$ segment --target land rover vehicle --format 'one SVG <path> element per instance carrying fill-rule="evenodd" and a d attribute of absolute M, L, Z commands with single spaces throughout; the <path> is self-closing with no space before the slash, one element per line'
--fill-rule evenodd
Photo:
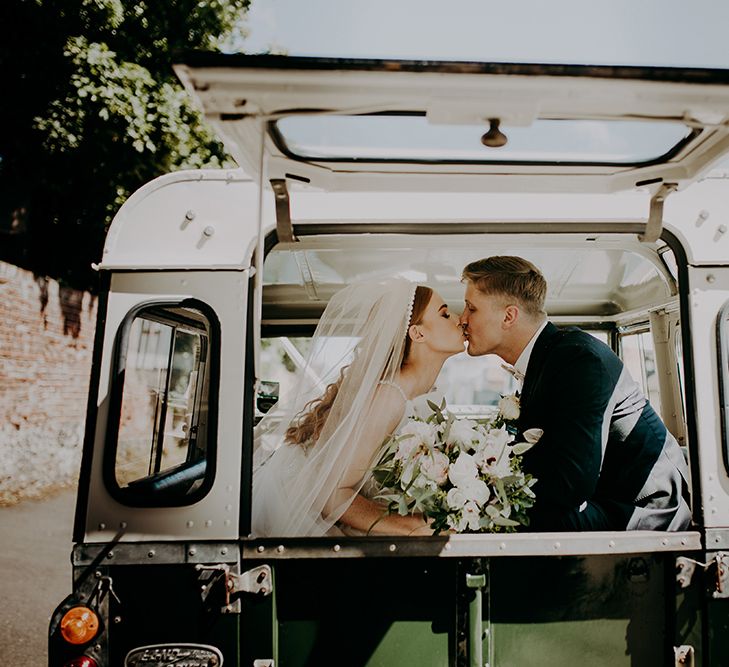
<path fill-rule="evenodd" d="M 130 665 L 608 665 L 727 664 L 729 660 L 729 443 L 727 439 L 729 288 L 729 182 L 715 168 L 729 148 L 729 71 L 645 68 L 339 60 L 193 54 L 175 69 L 241 166 L 241 170 L 179 172 L 154 180 L 129 198 L 113 221 L 99 268 L 103 282 L 73 543 L 73 591 L 52 617 L 49 640 L 50 664 Z M 578 324 L 608 342 L 624 359 L 683 448 L 690 465 L 693 523 L 687 532 L 453 535 L 424 538 L 260 538 L 250 533 L 251 453 L 258 381 L 286 382 L 262 367 L 267 357 L 293 363 L 332 293 L 355 279 L 400 275 L 434 286 L 456 311 L 462 307 L 461 269 L 468 261 L 493 254 L 520 254 L 540 266 L 548 280 L 547 312 L 556 324 Z M 452 374 L 445 394 L 454 405 L 477 411 L 499 394 L 503 377 L 469 359 Z"/>

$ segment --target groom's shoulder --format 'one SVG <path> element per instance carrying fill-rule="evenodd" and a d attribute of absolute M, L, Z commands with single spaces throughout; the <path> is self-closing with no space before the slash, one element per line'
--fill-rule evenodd
<path fill-rule="evenodd" d="M 593 356 L 602 359 L 615 357 L 615 354 L 609 346 L 591 334 L 575 326 L 556 327 L 552 349 L 563 354 L 571 354 L 580 353 L 586 356 Z"/>

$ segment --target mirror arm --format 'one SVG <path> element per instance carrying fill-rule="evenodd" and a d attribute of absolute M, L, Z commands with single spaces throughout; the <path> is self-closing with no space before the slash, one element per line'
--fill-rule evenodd
<path fill-rule="evenodd" d="M 290 204 L 289 195 L 285 179 L 271 179 L 270 182 L 275 196 L 276 228 L 277 236 L 279 242 L 294 242 L 298 240 L 293 233 L 293 228 L 290 213 Z"/>

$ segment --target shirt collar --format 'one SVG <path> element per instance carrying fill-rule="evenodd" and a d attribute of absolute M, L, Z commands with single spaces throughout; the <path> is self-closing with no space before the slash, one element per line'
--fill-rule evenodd
<path fill-rule="evenodd" d="M 536 331 L 518 358 L 514 365 L 514 367 L 522 377 L 525 376 L 531 354 L 537 339 L 548 323 L 548 321 L 545 317 L 545 319 Z"/>

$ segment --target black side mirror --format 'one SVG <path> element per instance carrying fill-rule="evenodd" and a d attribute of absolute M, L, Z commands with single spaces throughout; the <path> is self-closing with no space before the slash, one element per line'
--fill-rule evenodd
<path fill-rule="evenodd" d="M 258 410 L 262 413 L 266 413 L 278 402 L 279 396 L 279 383 L 272 381 L 260 381 L 256 404 Z"/>

